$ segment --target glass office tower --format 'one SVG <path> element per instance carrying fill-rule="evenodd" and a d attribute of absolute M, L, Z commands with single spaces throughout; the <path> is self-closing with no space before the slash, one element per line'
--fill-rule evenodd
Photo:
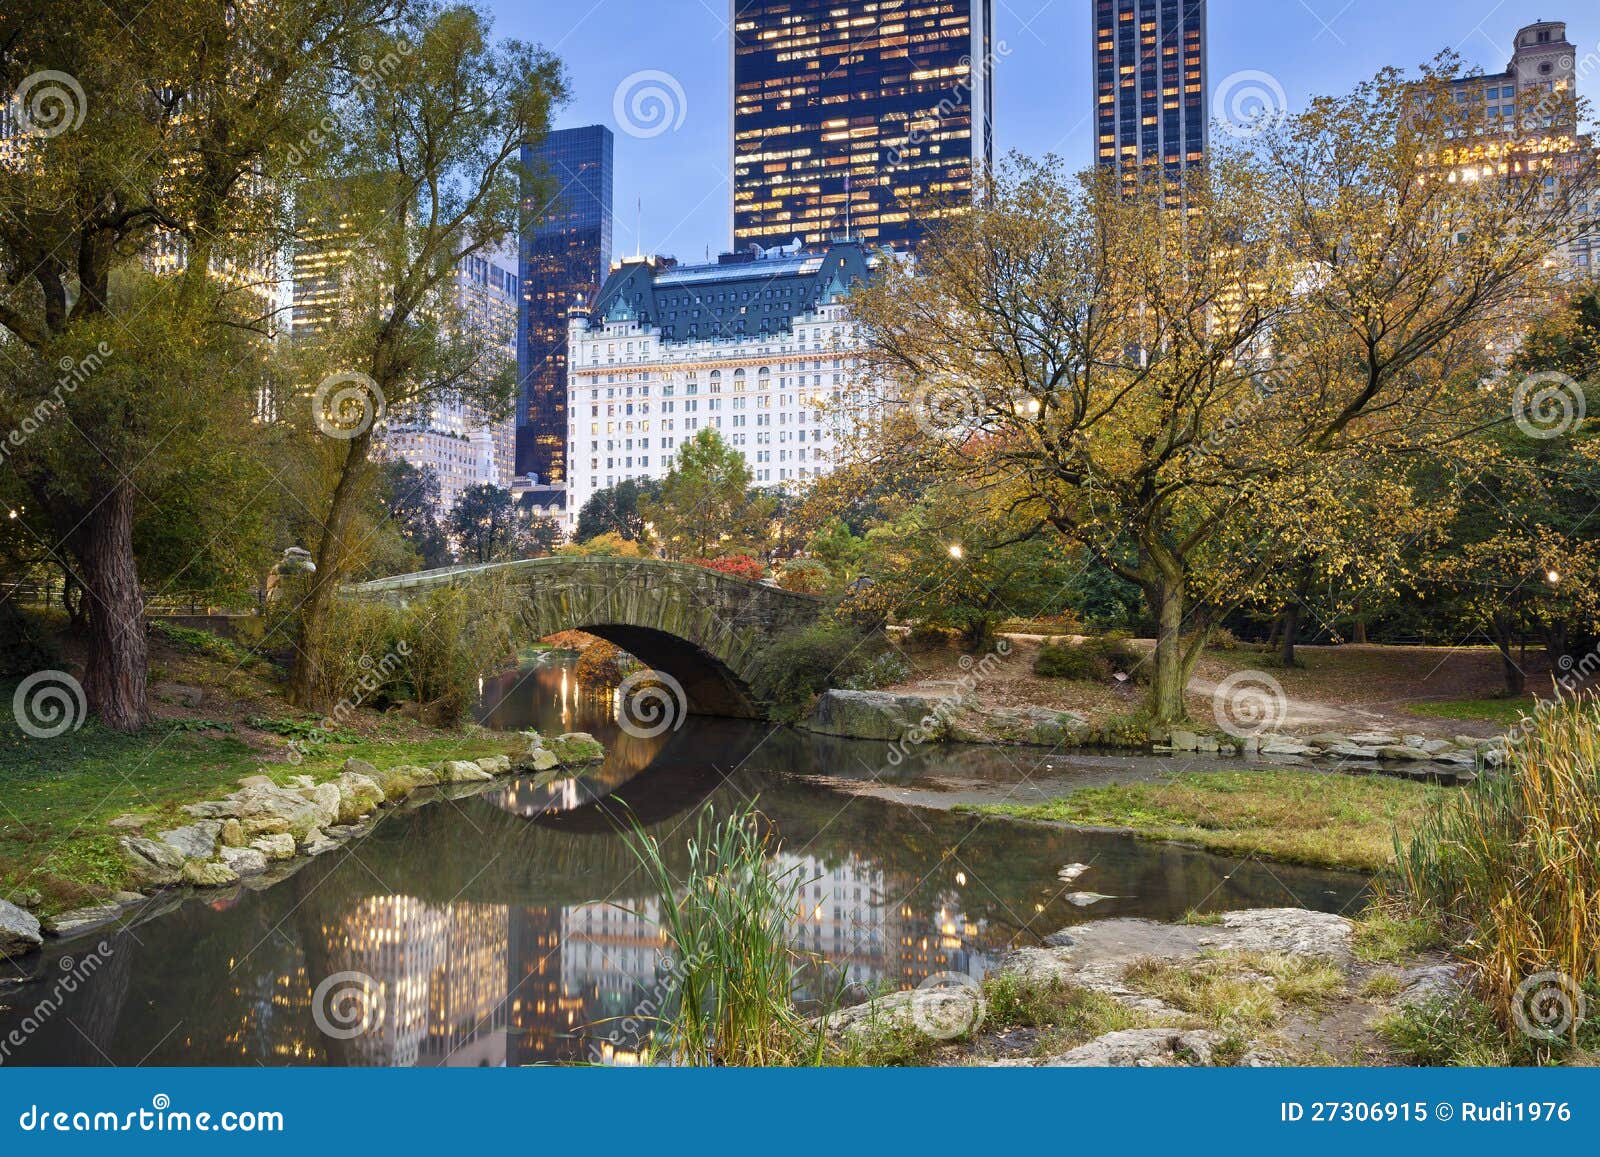
<path fill-rule="evenodd" d="M 516 474 L 534 475 L 541 484 L 561 486 L 566 480 L 567 410 L 567 311 L 581 299 L 592 304 L 611 262 L 614 135 L 607 127 L 596 125 L 551 132 L 542 142 L 522 148 L 522 162 L 536 173 L 547 172 L 555 192 L 540 204 L 525 194 L 519 267 L 521 298 L 518 320 L 518 398 L 516 444 Z"/>
<path fill-rule="evenodd" d="M 847 233 L 861 242 L 910 249 L 938 216 L 971 203 L 975 174 L 992 161 L 992 0 L 733 0 L 733 241 L 735 250 L 787 246 L 798 238 L 805 249 L 821 247 Z"/>
<path fill-rule="evenodd" d="M 1093 0 L 1096 91 L 1097 161 L 1132 182 L 1155 169 L 1173 178 L 1205 159 L 1209 128 L 1206 70 L 1206 6 L 1204 0 Z"/>

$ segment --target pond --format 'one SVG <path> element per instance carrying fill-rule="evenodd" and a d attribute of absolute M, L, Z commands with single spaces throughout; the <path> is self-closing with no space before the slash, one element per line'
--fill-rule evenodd
<path fill-rule="evenodd" d="M 835 740 L 756 723 L 690 717 L 637 736 L 618 727 L 610 698 L 581 693 L 559 661 L 485 681 L 480 716 L 492 726 L 591 731 L 609 747 L 606 762 L 574 780 L 503 780 L 484 794 L 385 813 L 370 835 L 268 887 L 168 897 L 162 913 L 133 926 L 52 945 L 25 983 L 0 986 L 0 1063 L 155 1065 L 511 1065 L 578 1060 L 625 1063 L 638 1059 L 643 1011 L 659 1004 L 668 988 L 655 905 L 617 829 L 628 812 L 681 860 L 684 838 L 707 807 L 723 815 L 755 799 L 781 836 L 780 864 L 804 874 L 804 910 L 793 919 L 793 943 L 822 955 L 855 985 L 903 988 L 948 971 L 980 976 L 1014 946 L 1032 945 L 1068 925 L 1115 915 L 1175 919 L 1190 911 L 1288 905 L 1343 912 L 1361 898 L 1363 876 L 1247 861 L 1110 834 L 1017 825 L 842 789 L 868 782 L 934 798 L 957 784 L 975 796 L 1030 798 L 1063 785 L 1176 771 L 1169 761 L 1053 757 L 1039 750 L 919 748 L 896 764 L 887 744 Z M 1069 886 L 1057 874 L 1073 862 L 1091 867 Z M 1067 897 L 1082 891 L 1108 897 L 1081 908 Z"/>

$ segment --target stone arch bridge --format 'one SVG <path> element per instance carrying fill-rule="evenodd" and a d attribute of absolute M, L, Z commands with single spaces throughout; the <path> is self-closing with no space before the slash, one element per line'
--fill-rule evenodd
<path fill-rule="evenodd" d="M 678 681 L 694 713 L 749 718 L 761 717 L 762 707 L 749 688 L 755 658 L 777 634 L 816 622 L 826 604 L 819 598 L 729 576 L 694 565 L 656 560 L 601 557 L 556 557 L 495 564 L 461 566 L 383 579 L 345 588 L 349 595 L 404 605 L 444 586 L 510 584 L 527 637 L 535 639 L 573 628 L 603 638 Z"/>

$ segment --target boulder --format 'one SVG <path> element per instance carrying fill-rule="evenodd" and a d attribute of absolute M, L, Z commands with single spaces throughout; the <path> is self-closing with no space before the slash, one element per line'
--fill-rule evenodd
<path fill-rule="evenodd" d="M 139 836 L 123 836 L 118 841 L 119 850 L 135 881 L 142 886 L 169 886 L 179 882 L 184 864 L 184 855 L 167 843 Z"/>
<path fill-rule="evenodd" d="M 1372 732 L 1365 732 L 1350 735 L 1346 738 L 1351 742 L 1363 746 L 1377 747 L 1400 744 L 1401 740 L 1399 736 L 1390 733 Z"/>
<path fill-rule="evenodd" d="M 883 692 L 831 690 L 821 696 L 812 712 L 803 725 L 806 729 L 822 734 L 851 738 L 899 742 L 915 732 L 924 733 L 923 720 L 935 714 L 937 703 L 924 697 L 895 695 Z"/>
<path fill-rule="evenodd" d="M 1419 748 L 1402 745 L 1386 745 L 1378 748 L 1380 757 L 1387 760 L 1410 762 L 1425 762 L 1433 759 L 1429 752 Z"/>
<path fill-rule="evenodd" d="M 319 829 L 315 829 L 306 840 L 297 845 L 297 851 L 304 855 L 311 856 L 317 856 L 338 850 L 343 846 L 338 841 L 329 837 Z"/>
<path fill-rule="evenodd" d="M 489 773 L 485 772 L 474 763 L 469 761 L 451 760 L 434 764 L 431 770 L 435 772 L 441 784 L 453 784 L 489 781 L 493 778 Z"/>
<path fill-rule="evenodd" d="M 1174 730 L 1168 740 L 1168 744 L 1174 752 L 1194 752 L 1198 750 L 1200 736 L 1192 731 L 1180 730 Z"/>
<path fill-rule="evenodd" d="M 204 802 L 182 806 L 180 810 L 191 816 L 202 819 L 221 819 L 239 816 L 238 792 L 222 800 Z"/>
<path fill-rule="evenodd" d="M 276 787 L 251 787 L 235 793 L 233 800 L 237 809 L 236 814 L 248 838 L 287 832 L 297 840 L 303 839 L 312 830 L 322 826 L 324 809 L 306 798 L 299 791 Z"/>
<path fill-rule="evenodd" d="M 246 846 L 247 841 L 242 824 L 235 817 L 223 821 L 219 837 L 221 845 L 225 847 L 238 848 Z"/>
<path fill-rule="evenodd" d="M 7 901 L 0 900 L 0 960 L 17 958 L 38 950 L 42 943 L 40 922 L 30 913 Z"/>
<path fill-rule="evenodd" d="M 1009 708 L 992 708 L 970 707 L 958 713 L 953 713 L 945 725 L 946 734 L 942 738 L 955 742 L 998 743 L 1050 747 L 1081 742 L 1088 728 L 1087 720 L 1072 713 L 1031 706 Z M 929 730 L 925 720 L 921 729 Z"/>
<path fill-rule="evenodd" d="M 194 824 L 158 833 L 157 838 L 175 849 L 186 859 L 208 860 L 213 857 L 223 824 L 217 820 L 201 820 Z"/>
<path fill-rule="evenodd" d="M 1259 754 L 1267 756 L 1312 756 L 1318 754 L 1318 749 L 1307 745 L 1292 737 L 1276 735 L 1260 737 Z"/>
<path fill-rule="evenodd" d="M 129 813 L 118 816 L 107 822 L 107 827 L 119 831 L 140 831 L 156 819 L 151 813 Z"/>
<path fill-rule="evenodd" d="M 376 779 L 378 774 L 376 766 L 367 761 L 352 757 L 347 759 L 341 769 L 343 773 L 362 775 L 370 779 Z"/>
<path fill-rule="evenodd" d="M 220 860 L 201 861 L 197 860 L 189 860 L 184 865 L 182 872 L 182 881 L 197 887 L 221 887 L 238 882 L 239 875 Z"/>
<path fill-rule="evenodd" d="M 1453 1000 L 1461 994 L 1463 984 L 1459 969 L 1453 965 L 1435 965 L 1412 968 L 1400 973 L 1401 990 L 1395 999 L 1401 1006 L 1416 1006 L 1443 1000 Z"/>
<path fill-rule="evenodd" d="M 241 778 L 237 781 L 240 788 L 261 787 L 272 788 L 277 786 L 275 782 L 271 777 L 264 774 L 255 774 Z"/>
<path fill-rule="evenodd" d="M 561 765 L 566 766 L 578 765 L 603 760 L 606 754 L 603 746 L 591 734 L 580 732 L 571 732 L 545 741 L 545 746 L 555 754 Z"/>
<path fill-rule="evenodd" d="M 84 930 L 108 923 L 117 919 L 122 910 L 121 905 L 113 903 L 86 907 L 64 912 L 46 919 L 43 924 L 45 930 L 54 936 L 68 936 Z"/>
<path fill-rule="evenodd" d="M 1378 749 L 1360 746 L 1349 742 L 1341 742 L 1327 746 L 1322 753 L 1326 756 L 1345 759 L 1368 760 L 1376 760 L 1380 758 L 1380 753 Z"/>
<path fill-rule="evenodd" d="M 542 772 L 552 770 L 560 766 L 560 762 L 553 751 L 542 748 L 532 751 L 527 761 L 527 766 L 536 772 Z"/>
<path fill-rule="evenodd" d="M 375 780 L 366 775 L 346 770 L 333 782 L 339 795 L 339 803 L 336 818 L 338 823 L 347 824 L 376 810 L 385 800 L 385 793 Z"/>
<path fill-rule="evenodd" d="M 268 859 L 265 853 L 255 848 L 225 846 L 220 851 L 220 860 L 239 877 L 258 875 L 265 872 L 268 867 Z"/>
<path fill-rule="evenodd" d="M 43 905 L 44 899 L 42 894 L 37 888 L 28 887 L 14 889 L 9 895 L 3 898 L 21 908 L 28 910 L 36 910 Z"/>
<path fill-rule="evenodd" d="M 260 852 L 270 861 L 278 861 L 292 859 L 296 853 L 296 841 L 293 835 L 286 833 L 260 836 L 251 842 L 250 847 Z"/>
<path fill-rule="evenodd" d="M 372 777 L 383 792 L 387 802 L 400 802 L 420 787 L 435 784 L 438 778 L 428 769 L 413 765 L 399 765 L 387 769 L 376 771 Z"/>
<path fill-rule="evenodd" d="M 338 822 L 342 803 L 342 795 L 339 786 L 332 781 L 298 789 L 298 793 L 314 805 L 319 815 L 318 825 L 323 827 Z"/>
<path fill-rule="evenodd" d="M 1478 761 L 1478 752 L 1474 750 L 1465 750 L 1456 748 L 1448 751 L 1435 753 L 1432 758 L 1437 762 L 1457 766 L 1469 768 L 1475 768 Z"/>
<path fill-rule="evenodd" d="M 1042 1067 L 1169 1067 L 1183 1065 L 1210 1065 L 1215 1047 L 1221 1040 L 1220 1034 L 1208 1031 L 1170 1028 L 1124 1030 L 1106 1034 L 1089 1043 L 1042 1062 Z"/>
<path fill-rule="evenodd" d="M 497 776 L 509 774 L 511 770 L 511 762 L 509 757 L 505 755 L 495 755 L 482 758 L 476 761 L 480 769 L 492 775 Z"/>

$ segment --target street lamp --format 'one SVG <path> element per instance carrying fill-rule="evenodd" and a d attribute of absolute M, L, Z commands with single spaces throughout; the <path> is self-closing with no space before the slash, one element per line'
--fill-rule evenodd
<path fill-rule="evenodd" d="M 948 552 L 951 558 L 958 561 L 964 557 L 964 548 L 959 544 L 953 544 L 948 548 Z"/>

